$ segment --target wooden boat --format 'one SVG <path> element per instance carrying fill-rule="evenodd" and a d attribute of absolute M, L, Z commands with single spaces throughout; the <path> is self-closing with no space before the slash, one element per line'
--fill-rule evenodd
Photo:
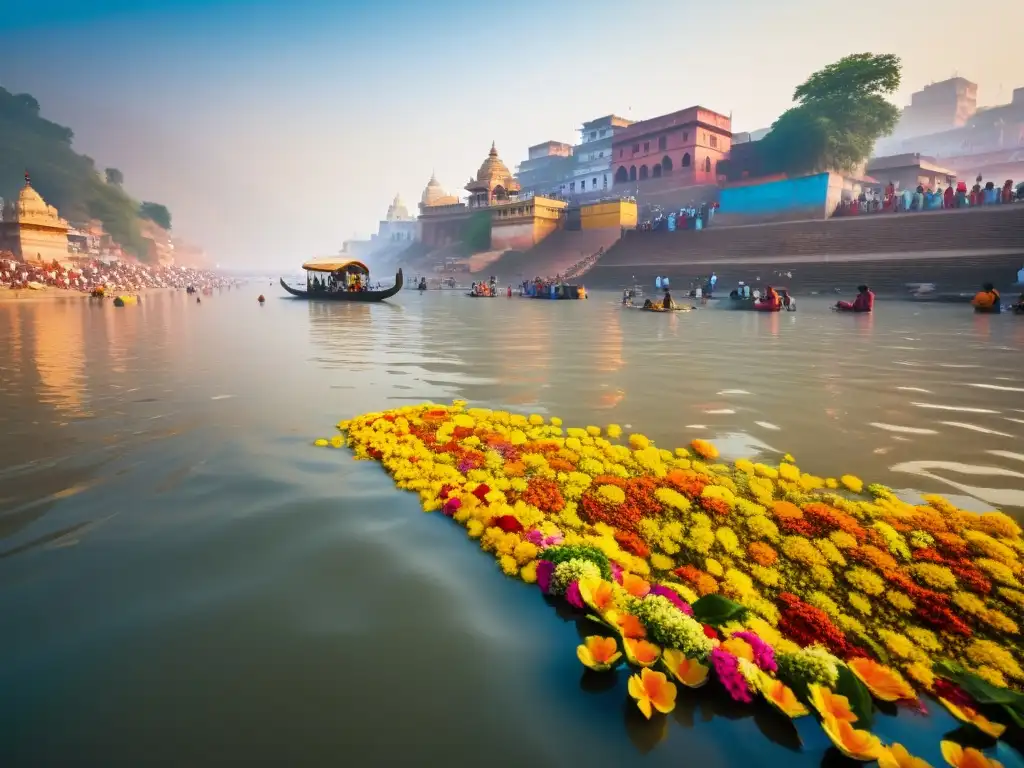
<path fill-rule="evenodd" d="M 479 294 L 471 292 L 467 292 L 465 295 L 468 297 L 477 298 L 494 298 L 498 297 L 498 294 Z"/>
<path fill-rule="evenodd" d="M 290 294 L 302 299 L 351 302 L 378 302 L 383 301 L 397 294 L 403 288 L 403 273 L 400 267 L 397 272 L 394 286 L 385 290 L 372 291 L 368 290 L 313 290 L 310 274 L 329 274 L 334 276 L 337 281 L 346 280 L 348 275 L 358 275 L 364 284 L 369 276 L 369 269 L 362 262 L 332 259 L 325 259 L 304 263 L 303 268 L 307 273 L 307 290 L 302 290 L 289 286 L 282 277 L 279 284 Z"/>
<path fill-rule="evenodd" d="M 697 307 L 690 305 L 679 306 L 669 309 L 665 309 L 660 304 L 649 307 L 632 305 L 623 305 L 624 308 L 642 311 L 663 313 L 682 312 L 688 312 L 697 309 Z"/>

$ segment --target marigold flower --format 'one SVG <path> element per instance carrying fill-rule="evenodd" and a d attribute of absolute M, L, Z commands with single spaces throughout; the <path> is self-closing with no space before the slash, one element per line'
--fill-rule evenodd
<path fill-rule="evenodd" d="M 677 692 L 675 685 L 668 681 L 663 673 L 644 668 L 639 674 L 635 674 L 630 677 L 628 683 L 628 692 L 646 718 L 650 719 L 654 710 L 666 715 L 674 709 Z"/>
<path fill-rule="evenodd" d="M 711 443 L 705 440 L 700 439 L 696 439 L 691 442 L 690 446 L 698 455 L 707 460 L 712 460 L 719 457 L 719 453 L 716 447 Z"/>
<path fill-rule="evenodd" d="M 970 747 L 966 748 L 954 742 L 943 740 L 940 745 L 943 756 L 947 763 L 954 768 L 1003 768 L 1002 763 L 986 756 L 978 750 Z"/>

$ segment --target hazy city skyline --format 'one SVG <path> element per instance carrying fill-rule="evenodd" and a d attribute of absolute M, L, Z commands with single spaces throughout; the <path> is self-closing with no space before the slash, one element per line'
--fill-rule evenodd
<path fill-rule="evenodd" d="M 213 259 L 227 266 L 290 267 L 311 256 L 337 252 L 345 239 L 369 236 L 397 191 L 413 213 L 432 170 L 450 194 L 459 194 L 494 142 L 510 169 L 526 157 L 526 147 L 551 139 L 575 144 L 581 122 L 613 112 L 636 121 L 697 104 L 733 116 L 735 132 L 768 127 L 791 103 L 792 89 L 813 71 L 851 52 L 894 53 L 903 59 L 903 84 L 894 101 L 902 107 L 921 86 L 959 74 L 979 84 L 979 105 L 1005 102 L 1024 81 L 1024 68 L 1013 55 L 1013 29 L 1024 28 L 1024 3 L 1000 0 L 964 14 L 962 4 L 939 0 L 925 7 L 890 5 L 880 14 L 802 0 L 766 5 L 747 0 L 723 0 L 706 13 L 641 0 L 626 7 L 602 0 L 566 3 L 555 12 L 537 4 L 508 7 L 454 0 L 427 5 L 401 0 L 364 5 L 313 0 L 168 0 L 164 3 L 120 0 L 56 0 L 41 7 L 23 3 L 6 10 L 0 24 L 0 85 L 39 99 L 45 117 L 74 129 L 76 150 L 124 172 L 126 189 L 139 198 L 163 202 L 173 211 L 175 233 L 204 247 Z"/>

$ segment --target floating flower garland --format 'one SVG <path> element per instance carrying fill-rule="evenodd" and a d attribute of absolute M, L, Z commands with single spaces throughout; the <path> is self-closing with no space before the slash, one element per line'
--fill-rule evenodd
<path fill-rule="evenodd" d="M 419 493 L 425 511 L 439 511 L 456 521 L 494 557 L 505 574 L 536 585 L 547 595 L 562 598 L 605 631 L 586 638 L 576 651 L 582 664 L 598 673 L 615 668 L 623 659 L 639 671 L 629 678 L 628 692 L 648 719 L 674 709 L 678 686 L 697 688 L 715 678 L 735 701 L 749 703 L 759 696 L 792 719 L 815 712 L 829 738 L 847 757 L 889 765 L 922 765 L 898 744 L 885 746 L 870 731 L 875 701 L 915 703 L 918 690 L 933 694 L 955 717 L 993 739 L 1001 736 L 1007 724 L 1024 725 L 1019 623 L 1024 617 L 1024 537 L 1014 520 L 1001 512 L 969 513 L 934 495 L 918 506 L 903 502 L 884 486 L 863 484 L 858 477 L 822 478 L 802 472 L 787 454 L 777 467 L 739 459 L 732 467 L 718 462 L 717 448 L 703 439 L 670 453 L 635 433 L 622 445 L 620 426 L 563 429 L 560 419 L 473 408 L 458 400 L 451 406 L 428 404 L 371 414 L 337 424 L 344 438 L 317 439 L 316 446 L 351 446 L 357 458 L 379 460 L 401 488 Z M 975 750 L 944 741 L 941 752 L 951 765 L 996 764 Z"/>

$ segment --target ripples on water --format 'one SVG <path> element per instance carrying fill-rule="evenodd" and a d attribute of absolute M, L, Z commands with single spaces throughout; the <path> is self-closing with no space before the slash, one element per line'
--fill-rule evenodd
<path fill-rule="evenodd" d="M 730 456 L 793 453 L 805 470 L 824 475 L 850 472 L 906 491 L 942 492 L 973 509 L 1001 506 L 1019 517 L 1024 507 L 1024 319 L 972 315 L 963 308 L 881 303 L 875 317 L 836 316 L 821 302 L 802 300 L 800 313 L 765 316 L 712 309 L 669 316 L 621 311 L 610 294 L 585 302 L 473 301 L 448 293 L 403 293 L 395 305 L 310 304 L 272 297 L 261 309 L 256 286 L 191 303 L 181 294 L 153 295 L 133 309 L 83 301 L 0 304 L 0 606 L 5 620 L 0 642 L 0 764 L 209 764 L 212 754 L 240 763 L 405 765 L 456 764 L 555 765 L 631 763 L 638 749 L 657 765 L 819 763 L 828 745 L 819 730 L 801 728 L 803 753 L 789 727 L 767 710 L 736 712 L 707 688 L 661 723 L 645 723 L 624 702 L 624 677 L 610 683 L 582 675 L 572 652 L 581 627 L 557 620 L 534 592 L 502 578 L 458 529 L 418 512 L 415 497 L 398 493 L 374 464 L 352 462 L 344 451 L 313 452 L 308 443 L 341 418 L 407 403 L 464 398 L 478 404 L 559 415 L 569 424 L 628 424 L 670 448 L 706 436 Z M 937 729 L 953 726 L 935 712 L 930 725 L 901 714 L 900 739 L 939 765 Z"/>

